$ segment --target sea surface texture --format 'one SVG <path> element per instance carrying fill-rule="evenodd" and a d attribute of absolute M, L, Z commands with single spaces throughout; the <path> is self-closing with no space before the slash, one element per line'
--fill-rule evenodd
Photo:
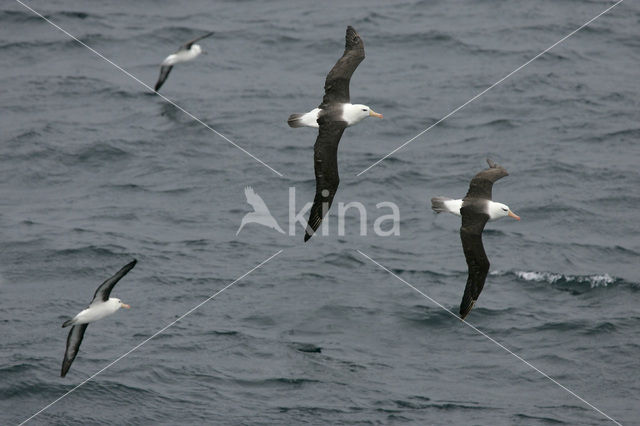
<path fill-rule="evenodd" d="M 589 403 L 622 424 L 640 424 L 640 4 L 625 1 L 358 177 L 359 173 L 614 4 L 601 0 L 307 1 L 104 2 L 23 0 L 31 7 L 114 63 L 106 61 L 14 0 L 0 4 L 0 425 L 18 424 L 60 397 L 67 395 L 28 422 L 34 425 L 366 424 L 597 425 L 614 424 Z M 328 232 L 303 243 L 304 228 L 288 222 L 314 195 L 313 147 L 318 130 L 287 127 L 288 114 L 308 111 L 321 103 L 325 76 L 343 52 L 346 25 L 353 25 L 365 42 L 366 56 L 351 80 L 351 99 L 385 115 L 382 120 L 371 117 L 344 132 L 339 148 L 340 186 L 328 220 Z M 487 224 L 483 242 L 492 267 L 483 292 L 467 319 L 475 330 L 456 317 L 468 273 L 459 237 L 460 218 L 431 212 L 431 196 L 463 197 L 474 174 L 485 168 L 487 156 L 506 168 L 510 174 L 495 184 L 492 195 L 522 217 L 520 222 L 507 218 Z M 89 326 L 78 356 L 65 379 L 59 376 L 68 331 L 60 325 L 88 305 L 97 286 L 135 257 L 139 263 L 111 293 L 133 307 Z M 208 54 L 175 67 L 160 92 L 180 109 L 143 86 L 154 86 L 161 61 L 185 42 L 210 30 L 216 33 L 200 43 Z M 236 235 L 244 215 L 252 211 L 244 195 L 249 185 L 263 200 L 284 233 L 250 222 Z M 339 203 L 360 202 L 367 210 L 363 236 L 357 208 L 348 209 L 341 236 L 337 216 Z M 382 202 L 395 203 L 400 214 L 399 235 L 381 235 L 374 223 L 389 231 L 391 209 Z M 113 362 L 215 294 L 213 298 L 129 354 Z M 506 348 L 557 381 L 565 390 L 505 350 Z M 278 175 L 223 138 L 221 134 L 283 175 Z M 69 394 L 78 383 L 109 367 Z"/>

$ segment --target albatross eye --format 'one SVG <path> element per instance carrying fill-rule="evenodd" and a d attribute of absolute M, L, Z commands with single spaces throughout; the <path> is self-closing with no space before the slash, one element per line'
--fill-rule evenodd
<path fill-rule="evenodd" d="M 361 110 L 366 112 L 367 110 L 368 109 L 363 109 Z"/>

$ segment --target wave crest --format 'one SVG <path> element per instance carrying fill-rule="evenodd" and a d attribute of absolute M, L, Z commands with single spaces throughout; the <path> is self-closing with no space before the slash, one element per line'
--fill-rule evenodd
<path fill-rule="evenodd" d="M 516 271 L 512 273 L 520 279 L 527 281 L 542 282 L 546 282 L 550 284 L 563 284 L 568 283 L 589 284 L 591 288 L 600 287 L 606 287 L 611 284 L 615 283 L 618 279 L 613 277 L 606 273 L 602 274 L 588 275 L 567 275 L 558 273 L 546 272 L 524 271 Z"/>

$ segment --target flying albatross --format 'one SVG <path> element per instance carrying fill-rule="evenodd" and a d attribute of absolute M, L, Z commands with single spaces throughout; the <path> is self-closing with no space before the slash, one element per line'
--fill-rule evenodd
<path fill-rule="evenodd" d="M 482 241 L 482 233 L 486 223 L 507 216 L 520 220 L 519 216 L 512 212 L 507 205 L 492 201 L 492 187 L 495 181 L 508 175 L 507 170 L 488 159 L 489 168 L 480 172 L 471 180 L 468 192 L 464 198 L 455 200 L 443 197 L 431 198 L 432 208 L 436 213 L 449 212 L 462 217 L 462 224 L 460 230 L 460 235 L 464 253 L 468 267 L 468 277 L 460 307 L 460 315 L 463 320 L 472 309 L 482 290 L 489 270 L 490 264 L 485 252 Z"/>
<path fill-rule="evenodd" d="M 178 63 L 193 60 L 203 52 L 201 46 L 195 43 L 198 41 L 207 37 L 211 36 L 214 32 L 209 32 L 190 41 L 183 45 L 174 53 L 166 57 L 161 64 L 160 74 L 154 89 L 157 92 L 165 82 L 174 65 Z"/>
<path fill-rule="evenodd" d="M 122 307 L 129 309 L 130 305 L 125 304 L 119 299 L 109 297 L 112 290 L 119 280 L 123 277 L 136 265 L 137 261 L 135 260 L 126 265 L 97 288 L 92 301 L 88 308 L 84 309 L 72 319 L 65 322 L 62 327 L 72 326 L 67 339 L 66 349 L 62 365 L 61 373 L 61 377 L 65 377 L 78 352 L 79 347 L 83 339 L 88 323 L 96 321 L 114 313 Z"/>
<path fill-rule="evenodd" d="M 316 192 L 304 238 L 305 242 L 312 236 L 319 226 L 331 205 L 339 184 L 337 157 L 338 145 L 345 128 L 353 125 L 370 116 L 382 118 L 382 114 L 378 114 L 366 105 L 350 103 L 349 88 L 350 79 L 356 68 L 365 57 L 363 41 L 353 27 L 348 26 L 346 32 L 345 52 L 327 75 L 324 88 L 325 92 L 322 103 L 318 107 L 305 114 L 292 114 L 288 120 L 289 127 L 310 127 L 319 128 L 318 134 L 314 147 L 314 165 L 316 180 Z"/>

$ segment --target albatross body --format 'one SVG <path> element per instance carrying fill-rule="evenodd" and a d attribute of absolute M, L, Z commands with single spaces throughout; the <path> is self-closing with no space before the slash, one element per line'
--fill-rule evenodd
<path fill-rule="evenodd" d="M 213 32 L 211 32 L 194 39 L 181 46 L 178 51 L 166 57 L 161 64 L 160 74 L 154 89 L 157 92 L 165 82 L 174 65 L 183 62 L 191 61 L 200 55 L 203 51 L 200 45 L 196 44 L 196 42 L 213 34 Z"/>
<path fill-rule="evenodd" d="M 506 170 L 489 159 L 487 159 L 490 168 L 480 172 L 471 180 L 468 194 L 462 199 L 454 199 L 442 197 L 431 198 L 432 208 L 436 213 L 448 212 L 462 217 L 462 225 L 460 229 L 460 235 L 465 256 L 468 267 L 468 277 L 460 307 L 460 313 L 462 320 L 467 316 L 482 291 L 490 265 L 482 243 L 482 232 L 487 222 L 508 216 L 520 221 L 520 217 L 513 213 L 507 205 L 492 201 L 492 187 L 494 182 L 508 174 Z"/>
<path fill-rule="evenodd" d="M 344 54 L 338 61 L 327 75 L 324 88 L 325 92 L 322 103 L 318 107 L 305 114 L 292 114 L 288 120 L 289 127 L 311 127 L 320 129 L 314 147 L 314 167 L 316 179 L 316 192 L 304 238 L 305 242 L 312 236 L 319 226 L 331 205 L 339 184 L 339 180 L 337 160 L 337 148 L 343 132 L 346 128 L 355 124 L 370 116 L 380 118 L 384 117 L 365 105 L 351 103 L 349 92 L 350 78 L 357 67 L 365 58 L 363 41 L 353 27 L 349 26 L 346 31 Z"/>
<path fill-rule="evenodd" d="M 110 315 L 114 313 L 122 307 L 129 309 L 130 305 L 125 304 L 119 299 L 109 297 L 112 290 L 119 280 L 131 270 L 138 261 L 133 260 L 114 275 L 99 286 L 95 293 L 92 301 L 88 308 L 84 309 L 73 318 L 65 322 L 62 327 L 72 326 L 67 339 L 67 343 L 61 371 L 61 377 L 65 377 L 78 352 L 81 343 L 88 324 Z"/>
<path fill-rule="evenodd" d="M 370 116 L 382 118 L 382 114 L 378 114 L 365 105 L 357 104 L 344 103 L 339 105 L 331 111 L 333 115 L 330 119 L 346 123 L 345 127 L 351 126 Z M 287 122 L 292 127 L 308 127 L 319 128 L 318 120 L 322 114 L 324 116 L 329 111 L 321 108 L 316 108 L 305 114 L 292 114 Z"/>

